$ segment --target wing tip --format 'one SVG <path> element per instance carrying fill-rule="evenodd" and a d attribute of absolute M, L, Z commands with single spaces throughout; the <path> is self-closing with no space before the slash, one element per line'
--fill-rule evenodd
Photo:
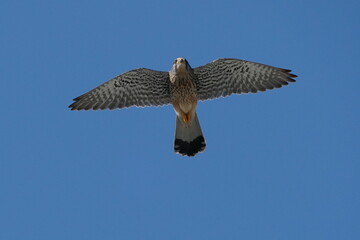
<path fill-rule="evenodd" d="M 291 74 L 292 70 L 288 69 L 285 69 L 281 68 L 281 71 L 285 73 L 290 76 L 295 78 L 298 77 L 298 76 L 292 73 Z"/>
<path fill-rule="evenodd" d="M 76 102 L 72 103 L 72 104 L 67 107 L 70 108 L 71 111 L 78 110 L 75 105 Z"/>
<path fill-rule="evenodd" d="M 297 78 L 299 76 L 290 72 L 292 72 L 292 70 L 288 69 L 281 69 L 282 72 L 285 73 L 287 83 L 288 82 L 295 82 L 297 81 L 293 78 Z"/>

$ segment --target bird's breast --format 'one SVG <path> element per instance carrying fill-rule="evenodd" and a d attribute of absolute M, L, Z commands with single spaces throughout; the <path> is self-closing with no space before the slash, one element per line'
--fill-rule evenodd
<path fill-rule="evenodd" d="M 184 106 L 191 103 L 195 101 L 196 103 L 197 99 L 196 86 L 194 80 L 188 75 L 183 76 L 181 75 L 177 75 L 175 81 L 170 84 L 170 92 L 171 98 L 173 102 L 177 102 L 183 104 Z"/>

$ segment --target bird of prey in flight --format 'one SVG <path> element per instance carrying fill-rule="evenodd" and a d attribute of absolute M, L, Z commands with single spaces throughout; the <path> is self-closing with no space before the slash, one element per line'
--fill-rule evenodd
<path fill-rule="evenodd" d="M 293 78 L 298 77 L 289 70 L 243 60 L 226 58 L 217 60 L 202 66 L 193 69 L 185 58 L 177 58 L 173 63 L 171 70 L 168 72 L 158 71 L 142 68 L 129 71 L 118 76 L 108 81 L 88 92 L 74 99 L 74 102 L 68 107 L 72 110 L 97 110 L 122 108 L 134 106 L 144 107 L 145 106 L 156 106 L 172 104 L 176 114 L 176 124 L 174 148 L 175 152 L 187 156 L 193 156 L 200 152 L 204 151 L 206 145 L 196 112 L 197 102 L 200 100 L 205 100 L 228 96 L 232 94 L 253 93 L 275 88 L 279 88 L 291 82 L 296 82 Z"/>

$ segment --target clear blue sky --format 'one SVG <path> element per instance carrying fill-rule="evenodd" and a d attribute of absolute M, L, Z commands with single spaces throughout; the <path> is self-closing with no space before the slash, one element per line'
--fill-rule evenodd
<path fill-rule="evenodd" d="M 0 240 L 125 239 L 202 239 L 213 240 L 224 239 L 360 239 L 360 163 L 359 62 L 360 56 L 359 1 L 95 1 L 53 0 L 16 1 L 2 0 L 0 4 L 0 68 L 2 108 L 0 122 Z M 173 153 L 175 114 L 171 106 L 156 108 L 132 108 L 121 110 L 71 112 L 67 107 L 74 98 L 119 74 L 140 67 L 168 71 L 175 57 L 186 57 L 194 68 L 218 58 L 233 57 L 291 69 L 299 76 L 297 83 L 264 93 L 239 95 L 198 104 L 198 114 L 207 143 L 207 150 L 193 158 L 182 157 Z"/>

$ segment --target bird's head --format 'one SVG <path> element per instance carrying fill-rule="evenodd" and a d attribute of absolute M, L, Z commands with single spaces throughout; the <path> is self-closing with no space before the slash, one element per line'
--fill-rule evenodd
<path fill-rule="evenodd" d="M 170 80 L 173 84 L 176 80 L 176 79 L 186 77 L 192 74 L 192 69 L 189 64 L 187 60 L 184 58 L 176 58 L 173 63 L 172 67 L 169 73 L 170 75 Z"/>
<path fill-rule="evenodd" d="M 173 71 L 177 73 L 181 73 L 190 71 L 191 68 L 188 62 L 185 58 L 176 58 L 174 61 L 172 68 L 172 72 Z"/>

